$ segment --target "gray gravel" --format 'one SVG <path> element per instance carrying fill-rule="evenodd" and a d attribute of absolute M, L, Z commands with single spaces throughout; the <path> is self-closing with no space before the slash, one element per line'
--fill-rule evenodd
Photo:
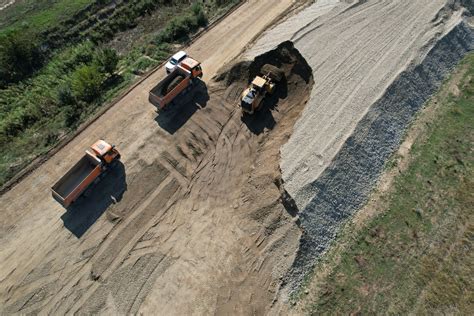
<path fill-rule="evenodd" d="M 455 28 L 435 46 L 421 64 L 411 67 L 402 73 L 387 90 L 383 97 L 374 104 L 357 126 L 352 136 L 349 137 L 333 161 L 317 180 L 305 185 L 304 190 L 311 193 L 313 197 L 306 207 L 300 212 L 301 226 L 304 232 L 294 264 L 288 278 L 289 288 L 296 289 L 306 273 L 310 271 L 319 256 L 329 247 L 337 232 L 344 222 L 366 202 L 367 198 L 383 169 L 385 162 L 399 146 L 404 132 L 419 109 L 439 87 L 454 65 L 469 51 L 474 49 L 474 31 L 463 23 Z"/>
<path fill-rule="evenodd" d="M 467 13 L 461 6 L 461 2 L 448 0 L 348 1 L 342 2 L 325 0 L 319 1 L 266 32 L 245 55 L 249 59 L 285 40 L 291 39 L 313 69 L 314 85 L 311 97 L 288 142 L 281 150 L 282 159 L 281 166 L 285 188 L 294 199 L 300 211 L 301 226 L 304 232 L 294 265 L 286 280 L 290 291 L 295 289 L 320 256 L 329 246 L 342 224 L 364 203 L 382 171 L 385 161 L 399 145 L 401 137 L 416 112 L 436 90 L 452 68 L 466 52 L 473 49 L 473 32 L 462 15 Z"/>

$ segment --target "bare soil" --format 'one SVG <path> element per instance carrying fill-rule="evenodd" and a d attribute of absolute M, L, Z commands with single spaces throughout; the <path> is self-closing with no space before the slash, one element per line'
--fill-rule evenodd
<path fill-rule="evenodd" d="M 362 205 L 379 176 L 385 160 L 397 147 L 404 130 L 412 117 L 462 55 L 472 48 L 472 26 L 465 24 L 462 9 L 449 9 L 448 0 L 398 1 L 350 1 L 322 0 L 292 16 L 290 10 L 296 1 L 254 1 L 246 2 L 221 23 L 198 39 L 188 50 L 189 55 L 203 62 L 204 82 L 180 101 L 181 105 L 158 115 L 148 100 L 148 92 L 164 75 L 164 69 L 155 72 L 50 159 L 0 198 L 2 213 L 0 220 L 0 303 L 3 312 L 88 313 L 206 314 L 213 313 L 251 314 L 284 311 L 279 304 L 286 296 L 286 291 L 296 288 L 317 259 L 334 239 L 339 226 Z M 50 196 L 49 188 L 97 138 L 103 138 L 117 145 L 124 162 L 66 213 Z M 265 62 L 285 69 L 286 79 L 256 116 L 242 116 L 236 105 L 240 92 Z M 277 27 L 269 30 L 246 55 L 250 62 L 234 62 L 245 47 L 289 11 L 291 16 Z M 309 64 L 287 43 L 272 51 L 280 42 L 292 39 Z M 284 184 L 279 169 L 280 147 L 284 144 L 282 165 Z M 301 233 L 299 215 L 306 234 Z M 218 72 L 227 63 L 227 71 Z M 293 273 L 286 273 L 293 263 Z"/>
<path fill-rule="evenodd" d="M 300 234 L 282 189 L 279 167 L 279 149 L 290 135 L 294 124 L 308 99 L 312 83 L 311 69 L 290 43 L 284 43 L 277 49 L 259 57 L 253 62 L 240 63 L 217 76 L 218 81 L 202 82 L 189 93 L 181 97 L 178 103 L 153 118 L 159 130 L 151 135 L 113 171 L 59 218 L 46 224 L 40 209 L 55 206 L 53 199 L 44 199 L 37 207 L 37 213 L 22 219 L 20 228 L 30 229 L 31 234 L 25 234 L 10 220 L 2 217 L 2 224 L 11 223 L 6 234 L 2 236 L 6 248 L 1 254 L 9 252 L 2 266 L 3 271 L 10 269 L 10 273 L 1 281 L 4 312 L 91 313 L 152 313 L 158 309 L 165 314 L 202 313 L 263 313 L 270 308 L 278 293 L 282 277 L 291 265 Z M 253 116 L 243 116 L 237 105 L 241 92 L 263 65 L 274 64 L 285 72 L 285 77 L 278 85 L 275 93 L 266 98 L 260 111 Z M 46 239 L 42 238 L 42 229 L 52 232 Z M 32 237 L 23 248 L 17 243 Z"/>

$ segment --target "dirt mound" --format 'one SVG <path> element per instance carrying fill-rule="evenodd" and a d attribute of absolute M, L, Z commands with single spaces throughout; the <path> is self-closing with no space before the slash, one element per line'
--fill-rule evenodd
<path fill-rule="evenodd" d="M 185 77 L 182 75 L 177 75 L 174 79 L 167 84 L 164 85 L 161 92 L 161 95 L 165 95 L 172 91 L 180 82 L 184 80 Z"/>
<path fill-rule="evenodd" d="M 241 82 L 243 81 L 247 83 L 251 82 L 255 76 L 262 74 L 262 70 L 266 64 L 276 67 L 286 73 L 291 77 L 293 75 L 300 77 L 307 84 L 309 83 L 312 77 L 312 71 L 305 59 L 295 47 L 291 41 L 286 41 L 279 44 L 276 48 L 258 56 L 252 61 L 242 61 L 237 63 L 230 68 L 217 75 L 214 79 L 217 81 L 224 81 L 226 85 L 230 85 L 235 82 Z"/>

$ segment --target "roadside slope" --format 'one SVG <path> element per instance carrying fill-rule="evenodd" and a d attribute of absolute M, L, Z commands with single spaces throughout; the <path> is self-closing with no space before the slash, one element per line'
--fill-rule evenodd
<path fill-rule="evenodd" d="M 363 203 L 378 177 L 385 160 L 398 144 L 400 137 L 416 111 L 430 96 L 450 70 L 465 53 L 473 48 L 473 31 L 463 20 L 464 11 L 457 1 L 440 0 L 404 1 L 356 1 L 351 4 L 328 0 L 318 2 L 264 33 L 246 55 L 248 59 L 283 40 L 292 40 L 313 69 L 314 87 L 309 101 L 288 142 L 282 149 L 281 166 L 285 187 L 295 200 L 300 212 L 301 224 L 304 233 L 294 268 L 288 279 L 290 289 L 294 290 L 310 270 L 315 261 L 327 248 L 336 235 L 340 225 Z"/>
<path fill-rule="evenodd" d="M 332 313 L 347 314 L 358 312 L 362 314 L 454 314 L 467 315 L 473 310 L 474 270 L 472 263 L 474 259 L 474 214 L 471 209 L 474 202 L 473 181 L 474 177 L 474 129 L 474 80 L 474 53 L 470 53 L 461 63 L 435 96 L 427 102 L 408 131 L 405 139 L 382 177 L 381 182 L 367 204 L 348 222 L 334 246 L 318 265 L 298 304 L 292 312 L 320 314 Z"/>

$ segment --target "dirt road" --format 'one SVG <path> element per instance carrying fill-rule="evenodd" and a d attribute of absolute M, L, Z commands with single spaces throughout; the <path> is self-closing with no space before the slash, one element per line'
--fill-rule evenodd
<path fill-rule="evenodd" d="M 283 243 L 287 236 L 299 234 L 289 214 L 282 208 L 268 214 L 269 219 L 260 214 L 252 221 L 245 215 L 244 184 L 250 169 L 258 167 L 263 140 L 268 134 L 268 127 L 240 122 L 240 113 L 235 113 L 235 100 L 242 86 L 235 85 L 229 90 L 223 83 L 215 84 L 208 81 L 224 63 L 232 61 L 246 44 L 278 16 L 288 11 L 295 1 L 249 1 L 210 31 L 197 40 L 188 50 L 191 55 L 203 62 L 204 80 L 208 85 L 197 90 L 194 99 L 198 105 L 189 102 L 178 112 L 157 116 L 155 109 L 147 100 L 149 90 L 163 75 L 163 70 L 158 70 L 70 143 L 11 190 L 0 197 L 1 212 L 0 223 L 0 304 L 4 312 L 42 312 L 107 311 L 112 312 L 156 311 L 158 306 L 163 313 L 204 312 L 242 308 L 248 311 L 264 309 L 275 287 L 279 264 L 258 255 L 262 247 L 272 247 L 272 241 Z M 67 212 L 51 198 L 49 187 L 74 164 L 86 147 L 97 138 L 103 138 L 115 144 L 121 151 L 123 164 L 102 181 L 92 193 Z M 273 183 L 274 177 L 264 176 L 274 188 L 266 191 L 260 202 L 278 206 L 279 190 Z M 251 271 L 270 270 L 261 281 Z M 278 174 L 277 151 L 271 158 Z M 291 252 L 279 256 L 291 263 Z M 269 128 L 273 127 L 277 119 L 270 115 Z M 251 211 L 260 204 L 253 203 L 246 210 Z M 255 15 L 260 16 L 259 20 L 248 23 Z M 266 238 L 270 230 L 276 231 L 271 238 Z M 275 221 L 284 224 L 268 228 Z M 261 291 L 262 286 L 268 287 L 270 291 Z M 295 235 L 290 241 L 298 242 Z M 303 90 L 297 93 L 304 97 Z"/>

